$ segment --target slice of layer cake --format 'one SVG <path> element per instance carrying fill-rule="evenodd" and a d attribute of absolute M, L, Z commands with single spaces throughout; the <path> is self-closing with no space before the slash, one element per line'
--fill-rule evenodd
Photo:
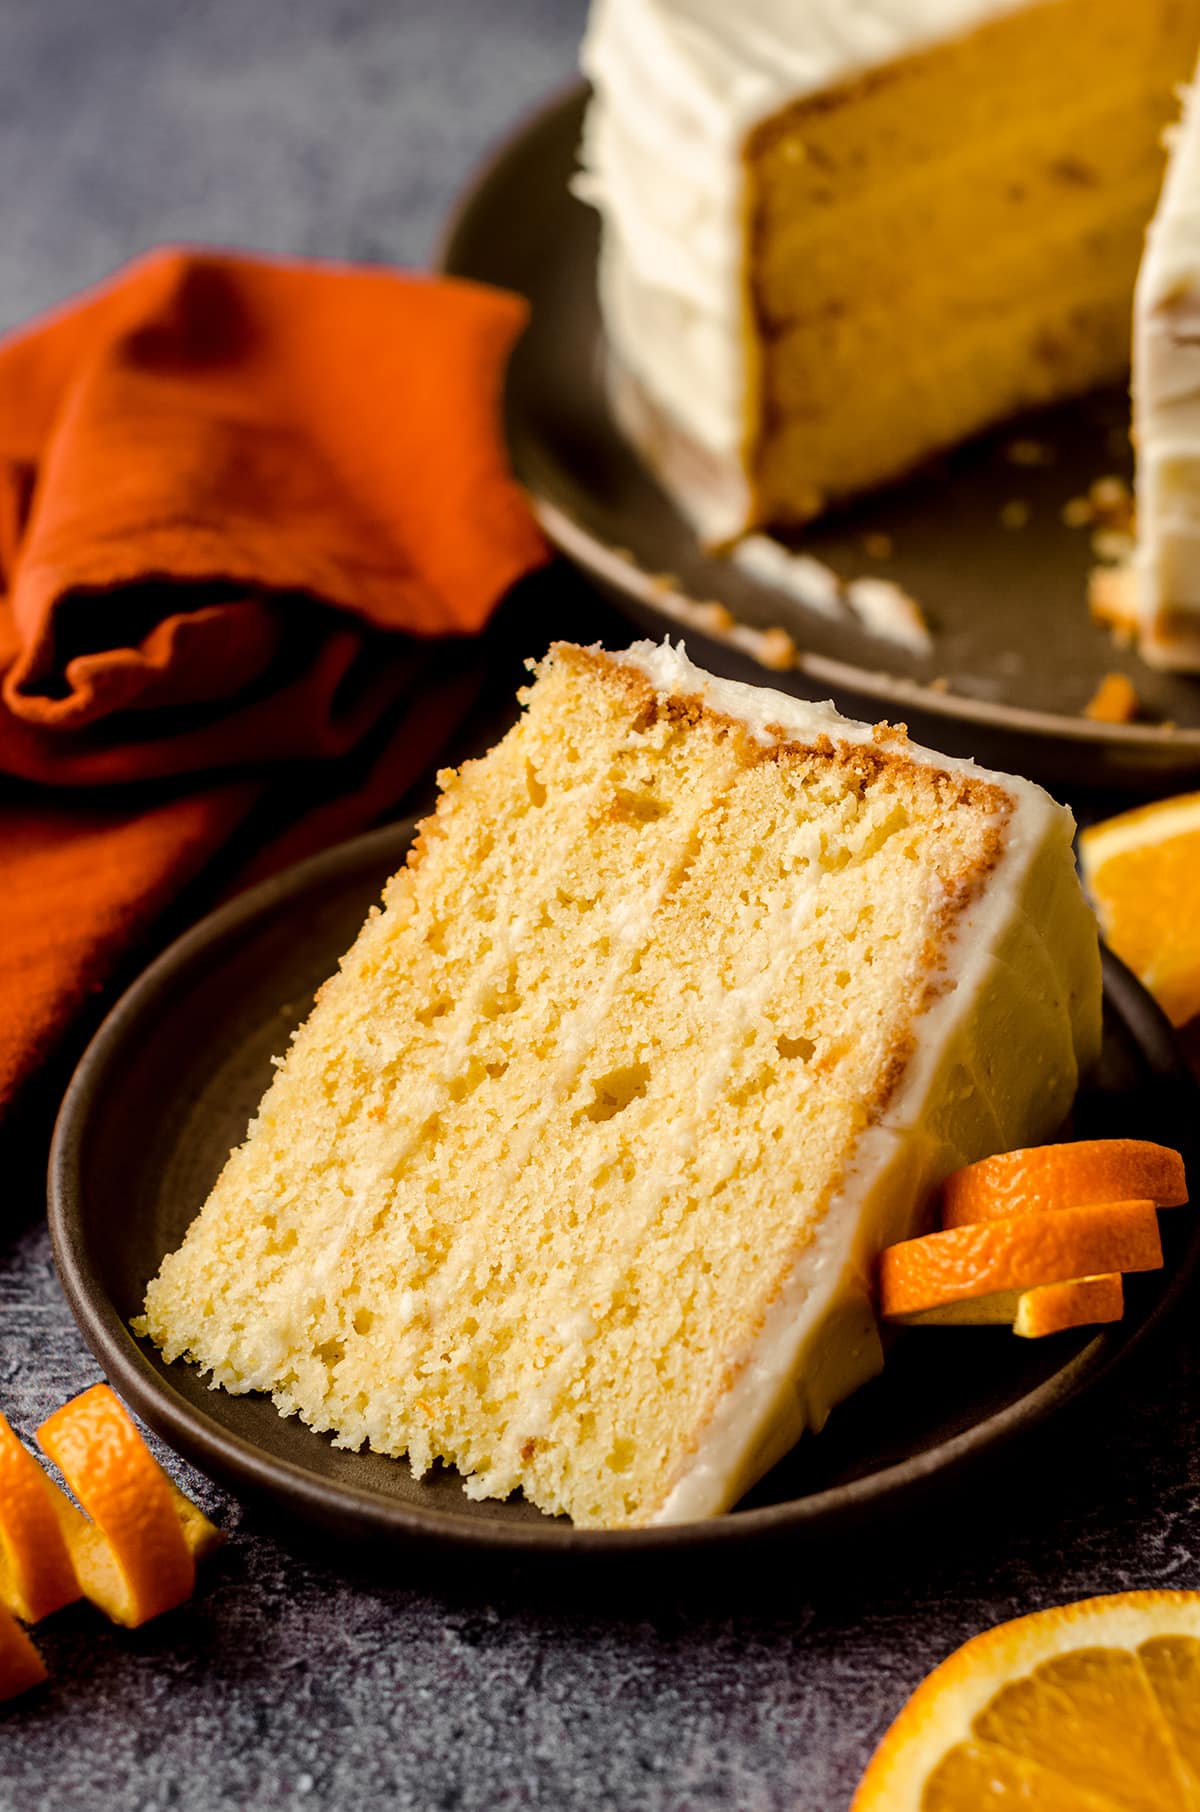
<path fill-rule="evenodd" d="M 965 1161 L 1054 1133 L 1099 1042 L 1097 932 L 1074 875 L 1071 816 L 1030 783 L 982 771 L 778 693 L 712 679 L 670 647 L 641 643 L 620 656 L 559 644 L 539 667 L 521 720 L 485 758 L 443 775 L 440 803 L 294 1043 L 186 1240 L 149 1286 L 142 1326 L 172 1360 L 187 1355 L 229 1391 L 258 1390 L 343 1445 L 407 1456 L 418 1475 L 440 1457 L 460 1469 L 471 1497 L 525 1496 L 584 1525 L 614 1527 L 716 1514 L 882 1362 L 871 1306 L 873 1260 L 882 1244 L 913 1232 L 932 1184 Z"/>
<path fill-rule="evenodd" d="M 600 296 L 619 412 L 628 432 L 709 540 L 724 541 L 757 524 L 794 524 L 905 471 L 995 421 L 1122 376 L 1129 365 L 1129 313 L 1144 233 L 1163 174 L 1161 135 L 1200 43 L 1200 0 L 916 0 L 904 5 L 831 0 L 594 0 L 582 61 L 593 85 L 578 189 L 602 214 Z"/>
<path fill-rule="evenodd" d="M 1150 228 L 1135 298 L 1133 376 L 1134 437 L 1137 457 L 1136 480 L 1137 550 L 1132 564 L 1117 578 L 1121 601 L 1106 612 L 1127 620 L 1138 635 L 1141 654 L 1156 666 L 1200 670 L 1200 99 L 1195 85 L 1186 96 L 1182 122 L 1175 135 L 1160 204 Z"/>

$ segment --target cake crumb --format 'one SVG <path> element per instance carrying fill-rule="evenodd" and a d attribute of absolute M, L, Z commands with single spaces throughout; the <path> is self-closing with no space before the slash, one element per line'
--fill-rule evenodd
<path fill-rule="evenodd" d="M 1119 475 L 1108 475 L 1095 480 L 1089 489 L 1088 498 L 1097 520 L 1110 527 L 1127 528 L 1132 520 L 1133 500 L 1129 485 Z"/>
<path fill-rule="evenodd" d="M 1005 456 L 1009 464 L 1025 468 L 1030 468 L 1046 466 L 1054 463 L 1055 449 L 1046 443 L 1030 438 L 1019 437 L 1010 442 L 1005 450 Z"/>
<path fill-rule="evenodd" d="M 890 535 L 882 532 L 869 532 L 863 536 L 863 548 L 868 558 L 876 560 L 889 560 L 894 552 L 894 541 Z"/>
<path fill-rule="evenodd" d="M 1132 530 L 1134 518 L 1134 501 L 1128 482 L 1118 475 L 1113 474 L 1103 476 L 1093 481 L 1086 496 L 1071 498 L 1063 507 L 1062 518 L 1068 527 L 1092 526 L 1127 533 Z"/>
<path fill-rule="evenodd" d="M 940 693 L 949 693 L 952 684 L 946 675 L 937 675 L 928 682 L 929 690 Z"/>
<path fill-rule="evenodd" d="M 707 600 L 696 604 L 696 623 L 702 628 L 719 637 L 728 635 L 735 624 L 735 618 L 726 606 L 715 600 Z"/>
<path fill-rule="evenodd" d="M 1002 526 L 1009 530 L 1018 530 L 1026 526 L 1030 519 L 1031 507 L 1028 501 L 1023 499 L 1012 499 L 1003 505 L 999 513 L 999 519 Z"/>
<path fill-rule="evenodd" d="M 1088 583 L 1088 601 L 1089 613 L 1094 621 L 1112 630 L 1120 645 L 1129 646 L 1135 638 L 1137 622 L 1134 573 L 1130 565 L 1096 567 L 1090 573 Z"/>
<path fill-rule="evenodd" d="M 1139 708 L 1139 700 L 1135 689 L 1126 675 L 1119 672 L 1109 672 L 1104 675 L 1084 710 L 1082 715 L 1093 721 L 1105 723 L 1130 723 L 1136 718 Z"/>
<path fill-rule="evenodd" d="M 758 656 L 761 663 L 771 670 L 784 671 L 796 666 L 797 648 L 793 638 L 782 627 L 773 627 L 762 633 Z"/>
<path fill-rule="evenodd" d="M 1131 557 L 1135 549 L 1134 537 L 1126 530 L 1104 527 L 1094 531 L 1091 540 L 1092 551 L 1097 559 L 1112 564 L 1124 563 Z"/>

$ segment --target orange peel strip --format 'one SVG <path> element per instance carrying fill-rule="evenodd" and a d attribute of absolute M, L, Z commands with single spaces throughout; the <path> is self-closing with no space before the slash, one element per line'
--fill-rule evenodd
<path fill-rule="evenodd" d="M 1114 1322 L 1121 1319 L 1124 1307 L 1123 1280 L 1118 1272 L 1040 1286 L 1020 1294 L 1013 1326 L 1014 1334 L 1024 1338 L 1039 1338 L 1076 1327 Z"/>
<path fill-rule="evenodd" d="M 1027 1213 L 933 1233 L 886 1248 L 879 1259 L 880 1308 L 884 1318 L 905 1317 L 958 1302 L 1101 1274 L 1159 1268 L 1163 1262 L 1155 1206 L 1147 1200 Z"/>
<path fill-rule="evenodd" d="M 36 1647 L 10 1611 L 0 1605 L 0 1702 L 13 1699 L 46 1679 L 47 1671 Z"/>
<path fill-rule="evenodd" d="M 1119 1272 L 1042 1285 L 1026 1290 L 1003 1290 L 979 1296 L 945 1302 L 926 1309 L 894 1314 L 891 1320 L 912 1326 L 967 1326 L 1000 1325 L 1025 1338 L 1036 1338 L 1080 1326 L 1120 1319 L 1123 1312 L 1123 1283 Z"/>
<path fill-rule="evenodd" d="M 218 1530 L 168 1481 L 129 1416 L 106 1384 L 92 1387 L 60 1408 L 36 1431 L 40 1446 L 57 1466 L 86 1514 L 68 1541 L 82 1592 L 115 1622 L 133 1628 L 187 1600 L 194 1586 L 196 1557 L 221 1539 Z"/>
<path fill-rule="evenodd" d="M 990 1157 L 955 1172 L 941 1186 L 941 1223 L 947 1230 L 1014 1214 L 1146 1199 L 1162 1207 L 1182 1205 L 1189 1199 L 1183 1161 L 1178 1151 L 1147 1141 L 1121 1139 L 1084 1141 L 1021 1149 Z"/>
<path fill-rule="evenodd" d="M 83 1521 L 78 1511 L 47 1476 L 38 1460 L 21 1442 L 6 1419 L 0 1413 L 0 1603 L 25 1623 L 36 1623 L 82 1595 L 70 1554 L 69 1537 Z"/>

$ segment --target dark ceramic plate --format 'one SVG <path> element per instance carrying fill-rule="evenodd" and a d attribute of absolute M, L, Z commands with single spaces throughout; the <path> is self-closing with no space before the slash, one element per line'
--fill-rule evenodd
<path fill-rule="evenodd" d="M 1163 1217 L 1169 1268 L 1151 1278 L 1129 1279 L 1127 1318 L 1112 1330 L 1022 1343 L 1005 1330 L 940 1330 L 898 1338 L 885 1373 L 835 1412 L 827 1431 L 801 1444 L 727 1517 L 679 1527 L 619 1533 L 582 1532 L 519 1501 L 471 1503 L 450 1471 L 414 1483 L 406 1464 L 368 1453 L 344 1453 L 294 1419 L 282 1420 L 266 1398 L 212 1392 L 186 1364 L 167 1367 L 149 1343 L 136 1340 L 127 1326 L 164 1254 L 176 1246 L 252 1115 L 279 1054 L 407 848 L 414 826 L 408 822 L 365 836 L 290 870 L 209 917 L 152 965 L 107 1018 L 76 1073 L 61 1111 L 50 1164 L 50 1219 L 59 1272 L 82 1331 L 115 1387 L 166 1441 L 234 1489 L 273 1498 L 284 1510 L 361 1537 L 422 1535 L 492 1548 L 588 1551 L 714 1545 L 774 1533 L 829 1531 L 885 1508 L 1037 1422 L 1103 1375 L 1176 1300 L 1200 1253 L 1200 1225 L 1189 1213 Z M 1076 1104 L 1079 1135 L 1125 1133 L 1182 1145 L 1196 1107 L 1164 1019 L 1127 970 L 1107 958 L 1105 1058 L 1096 1087 Z"/>
<path fill-rule="evenodd" d="M 758 678 L 811 697 L 833 695 L 856 715 L 899 715 L 936 746 L 1057 781 L 1160 789 L 1200 770 L 1200 680 L 1154 672 L 1088 619 L 1084 589 L 1093 557 L 1088 530 L 1065 527 L 1061 508 L 1100 475 L 1129 473 L 1128 398 L 1123 388 L 1042 414 L 975 441 L 934 468 L 812 528 L 802 544 L 847 579 L 868 571 L 895 579 L 925 606 L 936 637 L 930 658 L 915 658 L 847 623 L 832 622 L 701 552 L 694 535 L 623 441 L 611 417 L 604 381 L 605 351 L 595 294 L 596 216 L 568 194 L 586 91 L 577 86 L 522 125 L 479 173 L 449 224 L 440 258 L 447 271 L 517 290 L 532 303 L 531 324 L 512 361 L 507 426 L 513 460 L 550 537 L 652 635 L 683 633 L 700 664 L 735 677 Z M 730 647 L 686 629 L 664 601 L 663 574 L 686 600 L 719 600 L 749 626 L 785 626 L 803 651 L 795 672 L 767 676 Z M 1103 674 L 1127 672 L 1143 704 L 1146 722 L 1106 727 L 1079 716 Z M 1006 451 L 1021 437 L 1051 449 L 1054 463 L 1030 469 L 1013 465 Z M 887 534 L 896 552 L 885 562 L 866 558 L 866 535 Z M 1000 511 L 1013 502 L 1029 508 L 1025 527 L 1002 527 Z"/>

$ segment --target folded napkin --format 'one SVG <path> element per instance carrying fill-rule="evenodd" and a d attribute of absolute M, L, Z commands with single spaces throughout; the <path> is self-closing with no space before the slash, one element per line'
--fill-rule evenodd
<path fill-rule="evenodd" d="M 0 345 L 0 1110 L 50 1053 L 82 1003 L 104 984 L 162 911 L 260 807 L 269 780 L 303 775 L 313 809 L 256 868 L 360 827 L 387 811 L 428 764 L 471 696 L 470 664 L 449 660 L 439 638 L 472 636 L 515 580 L 546 558 L 543 542 L 505 461 L 498 407 L 506 357 L 525 317 L 518 299 L 470 285 L 378 270 L 263 261 L 198 251 L 162 251 L 139 260 L 107 284 Z"/>

